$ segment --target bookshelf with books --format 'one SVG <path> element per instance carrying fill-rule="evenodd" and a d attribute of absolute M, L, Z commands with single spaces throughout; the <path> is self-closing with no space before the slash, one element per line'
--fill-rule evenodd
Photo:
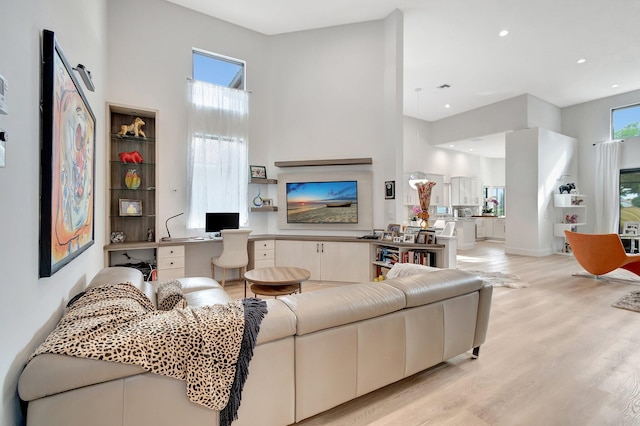
<path fill-rule="evenodd" d="M 443 268 L 447 268 L 449 266 L 444 264 L 444 254 L 445 245 L 441 244 L 419 244 L 385 241 L 373 242 L 372 277 L 378 277 L 387 273 L 395 263 L 411 263 Z"/>

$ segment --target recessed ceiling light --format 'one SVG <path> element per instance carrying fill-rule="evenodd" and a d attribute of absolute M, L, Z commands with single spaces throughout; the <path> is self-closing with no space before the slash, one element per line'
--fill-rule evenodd
<path fill-rule="evenodd" d="M 500 37 L 504 37 L 508 35 L 509 33 L 509 31 L 505 29 L 501 31 L 500 30 L 499 35 Z"/>
<path fill-rule="evenodd" d="M 450 144 L 449 147 L 453 148 L 455 145 L 454 144 Z"/>
<path fill-rule="evenodd" d="M 450 104 L 445 104 L 444 107 L 446 108 L 450 108 Z"/>
<path fill-rule="evenodd" d="M 579 64 L 582 64 L 586 62 L 586 59 L 585 58 L 581 58 L 576 61 L 578 65 Z"/>
<path fill-rule="evenodd" d="M 611 85 L 611 88 L 618 88 L 619 86 L 619 84 L 615 84 Z"/>
<path fill-rule="evenodd" d="M 470 148 L 469 151 L 473 151 L 473 148 Z"/>

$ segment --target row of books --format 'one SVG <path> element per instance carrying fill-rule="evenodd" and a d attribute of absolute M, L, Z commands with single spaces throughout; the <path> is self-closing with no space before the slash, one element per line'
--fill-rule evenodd
<path fill-rule="evenodd" d="M 418 251 L 410 250 L 402 253 L 402 263 L 409 263 L 418 264 L 426 266 L 432 266 L 431 259 L 432 253 L 424 251 Z"/>
<path fill-rule="evenodd" d="M 402 252 L 396 249 L 385 247 L 378 247 L 376 250 L 376 261 L 383 262 L 392 265 L 398 262 L 405 263 L 411 263 L 429 266 L 433 266 L 435 263 L 435 254 L 424 250 L 410 250 Z"/>

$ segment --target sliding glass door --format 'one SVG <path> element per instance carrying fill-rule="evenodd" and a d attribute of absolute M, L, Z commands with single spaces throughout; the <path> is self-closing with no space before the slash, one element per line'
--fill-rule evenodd
<path fill-rule="evenodd" d="M 620 172 L 620 185 L 619 183 L 620 204 L 619 213 L 620 211 L 619 230 L 619 234 L 632 234 L 632 229 L 637 229 L 640 224 L 640 169 L 622 169 Z"/>

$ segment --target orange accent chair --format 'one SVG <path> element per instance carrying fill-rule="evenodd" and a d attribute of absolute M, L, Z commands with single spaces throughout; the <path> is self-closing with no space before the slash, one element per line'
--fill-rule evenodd
<path fill-rule="evenodd" d="M 621 268 L 628 270 L 640 276 L 640 254 L 627 254 L 620 238 L 618 234 L 586 234 L 573 232 L 564 230 L 568 242 L 578 263 L 588 272 L 596 276 L 603 275 L 616 269 Z"/>

